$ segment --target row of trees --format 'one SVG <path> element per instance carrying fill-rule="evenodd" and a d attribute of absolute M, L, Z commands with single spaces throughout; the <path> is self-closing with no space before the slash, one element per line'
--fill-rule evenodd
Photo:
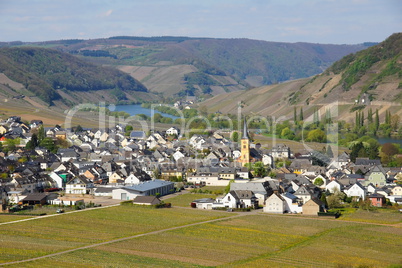
<path fill-rule="evenodd" d="M 383 136 L 389 137 L 392 134 L 397 134 L 402 137 L 402 127 L 400 127 L 400 116 L 396 114 L 392 115 L 388 109 L 385 115 L 384 122 L 381 123 L 380 121 L 378 109 L 373 113 L 372 109 L 369 108 L 366 116 L 363 111 L 356 111 L 355 116 L 355 122 L 354 126 L 351 130 L 352 132 L 360 135 Z"/>

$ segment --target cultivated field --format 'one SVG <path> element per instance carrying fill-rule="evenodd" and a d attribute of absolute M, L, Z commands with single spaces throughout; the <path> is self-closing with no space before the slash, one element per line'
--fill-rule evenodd
<path fill-rule="evenodd" d="M 239 267 L 353 267 L 361 266 L 380 267 L 402 264 L 401 247 L 402 228 L 396 225 L 399 214 L 391 215 L 394 225 L 380 225 L 371 223 L 368 215 L 366 223 L 327 219 L 264 214 L 259 212 L 233 213 L 180 208 L 162 209 L 154 209 L 137 206 L 119 206 L 56 216 L 1 226 L 0 236 L 2 240 L 1 246 L 0 264 L 20 260 L 25 260 L 58 252 L 62 254 L 22 263 L 7 265 L 7 267 L 196 267 L 208 266 Z M 386 217 L 387 213 L 377 212 Z"/>
<path fill-rule="evenodd" d="M 14 221 L 21 220 L 29 218 L 31 218 L 30 216 L 26 216 L 12 215 L 8 215 L 10 214 L 4 215 L 0 214 L 0 223 L 10 222 Z"/>

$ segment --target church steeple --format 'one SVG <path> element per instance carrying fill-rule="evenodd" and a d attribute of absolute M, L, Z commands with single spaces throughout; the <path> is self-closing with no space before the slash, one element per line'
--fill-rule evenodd
<path fill-rule="evenodd" d="M 243 165 L 250 162 L 250 152 L 249 139 L 248 135 L 246 119 L 244 117 L 243 130 L 243 134 L 241 140 L 241 155 L 239 160 L 242 164 Z"/>
<path fill-rule="evenodd" d="M 249 139 L 248 135 L 247 126 L 246 120 L 244 117 L 243 130 L 243 134 L 242 139 Z"/>

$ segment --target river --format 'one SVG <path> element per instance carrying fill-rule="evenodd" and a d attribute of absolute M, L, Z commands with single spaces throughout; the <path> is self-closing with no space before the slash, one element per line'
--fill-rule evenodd
<path fill-rule="evenodd" d="M 132 116 L 139 114 L 143 114 L 148 116 L 151 117 L 152 115 L 152 109 L 141 107 L 141 104 L 134 104 L 130 105 L 116 105 L 114 111 L 122 111 L 126 112 Z M 158 110 L 154 110 L 154 114 L 157 113 L 161 114 L 162 116 L 171 118 L 174 120 L 178 118 L 179 117 L 175 116 L 157 111 Z"/>
<path fill-rule="evenodd" d="M 385 137 L 379 137 L 381 138 L 377 138 L 378 142 L 381 144 L 389 143 L 393 143 L 400 144 L 402 147 L 402 140 L 401 138 Z"/>

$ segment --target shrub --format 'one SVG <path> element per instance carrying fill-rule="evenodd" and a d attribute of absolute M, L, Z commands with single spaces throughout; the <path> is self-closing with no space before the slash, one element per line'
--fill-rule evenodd
<path fill-rule="evenodd" d="M 126 200 L 128 201 L 124 201 L 120 202 L 120 205 L 133 205 L 133 201 L 131 200 Z"/>

